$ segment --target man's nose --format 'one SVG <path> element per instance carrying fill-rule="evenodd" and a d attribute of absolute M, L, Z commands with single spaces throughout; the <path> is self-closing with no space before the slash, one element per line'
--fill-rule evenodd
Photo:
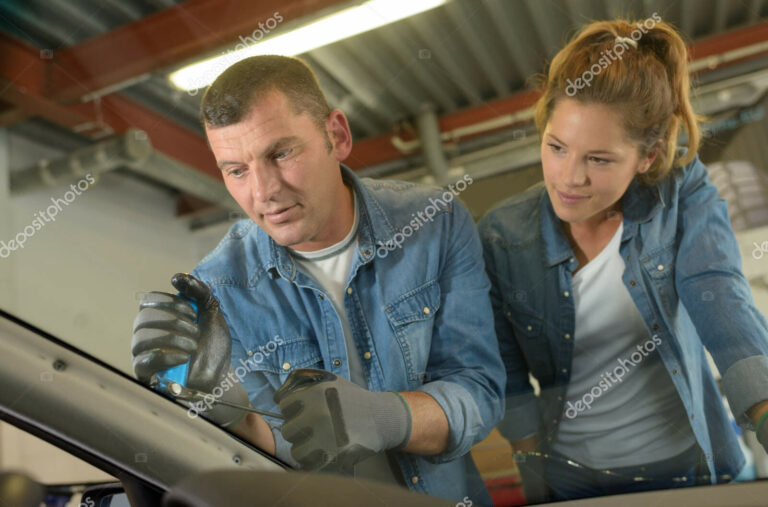
<path fill-rule="evenodd" d="M 252 176 L 250 180 L 251 193 L 254 200 L 258 202 L 267 202 L 279 192 L 280 188 L 280 182 L 279 177 L 271 168 L 260 166 L 255 166 L 251 168 Z"/>

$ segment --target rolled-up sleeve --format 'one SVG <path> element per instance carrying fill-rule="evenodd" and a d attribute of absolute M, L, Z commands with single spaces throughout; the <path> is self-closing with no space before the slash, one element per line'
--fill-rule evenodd
<path fill-rule="evenodd" d="M 719 198 L 716 189 L 709 180 L 707 168 L 696 158 L 683 168 L 679 199 L 679 226 L 681 233 L 675 277 L 676 285 L 680 298 L 688 311 L 699 335 L 723 375 L 723 387 L 737 422 L 750 430 L 752 426 L 745 413 L 751 406 L 768 398 L 768 321 L 755 307 L 749 285 L 741 269 L 741 255 L 731 226 L 726 202 Z"/>
<path fill-rule="evenodd" d="M 449 440 L 446 450 L 441 454 L 425 458 L 436 463 L 451 461 L 467 453 L 473 445 L 487 436 L 503 415 L 504 407 L 503 391 L 505 375 L 492 322 L 492 314 L 489 297 L 490 285 L 485 272 L 479 236 L 470 214 L 460 202 L 455 201 L 451 213 L 447 214 L 444 237 L 446 242 L 443 264 L 440 274 L 441 308 L 437 315 L 427 366 L 427 382 L 418 389 L 433 397 L 446 414 L 450 429 Z"/>

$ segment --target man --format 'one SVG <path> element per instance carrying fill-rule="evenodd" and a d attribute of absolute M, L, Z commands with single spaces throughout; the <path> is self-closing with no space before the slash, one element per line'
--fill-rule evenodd
<path fill-rule="evenodd" d="M 470 214 L 450 193 L 400 182 L 361 180 L 340 163 L 351 152 L 352 138 L 346 118 L 340 110 L 330 110 L 311 70 L 296 58 L 261 56 L 240 61 L 222 74 L 205 93 L 201 108 L 206 133 L 227 187 L 249 218 L 236 223 L 214 251 L 190 275 L 178 274 L 172 282 L 181 294 L 149 293 L 135 322 L 133 346 L 134 368 L 139 379 L 150 383 L 157 372 L 190 360 L 188 383 L 191 388 L 274 412 L 279 409 L 286 420 L 241 413 L 226 407 L 199 407 L 207 417 L 230 428 L 285 461 L 310 469 L 337 468 L 367 478 L 404 485 L 414 490 L 459 501 L 469 497 L 477 505 L 491 502 L 469 454 L 470 447 L 487 435 L 503 414 L 504 369 L 495 336 L 480 243 Z M 233 371 L 248 394 L 230 382 Z M 196 313 L 186 301 L 196 302 Z"/>

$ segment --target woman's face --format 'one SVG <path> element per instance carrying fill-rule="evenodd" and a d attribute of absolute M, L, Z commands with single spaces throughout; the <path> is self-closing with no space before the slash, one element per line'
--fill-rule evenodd
<path fill-rule="evenodd" d="M 618 110 L 602 104 L 588 104 L 565 98 L 557 102 L 551 114 L 542 139 L 541 154 L 545 184 L 554 209 L 560 219 L 569 224 L 593 222 L 598 224 L 613 211 L 636 174 L 646 172 L 655 158 L 655 152 L 641 159 L 637 144 L 627 138 Z"/>

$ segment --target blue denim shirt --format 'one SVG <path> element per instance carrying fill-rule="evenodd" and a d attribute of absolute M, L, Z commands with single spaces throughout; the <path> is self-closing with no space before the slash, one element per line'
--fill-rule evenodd
<path fill-rule="evenodd" d="M 706 346 L 723 376 L 722 385 L 733 412 L 742 426 L 752 428 L 744 410 L 768 398 L 768 322 L 755 307 L 748 283 L 742 273 L 740 253 L 730 224 L 727 206 L 709 180 L 707 168 L 696 158 L 660 183 L 648 187 L 633 181 L 622 199 L 624 229 L 619 250 L 627 265 L 622 279 L 650 332 L 660 337 L 659 353 L 687 412 L 693 433 L 705 456 L 710 472 L 722 481 L 737 475 L 745 462 L 703 351 Z M 486 264 L 493 287 L 491 293 L 497 333 L 507 371 L 506 412 L 500 430 L 511 442 L 538 433 L 544 451 L 550 449 L 565 409 L 563 400 L 569 379 L 573 351 L 574 305 L 571 294 L 572 272 L 578 264 L 542 182 L 496 206 L 478 225 L 485 250 Z M 540 382 L 541 391 L 538 400 L 529 382 L 529 372 Z"/>
<path fill-rule="evenodd" d="M 356 191 L 359 220 L 356 254 L 351 266 L 344 303 L 371 391 L 422 391 L 432 396 L 445 412 L 451 429 L 446 451 L 436 456 L 422 456 L 402 452 L 394 453 L 405 483 L 414 490 L 458 501 L 469 495 L 475 504 L 490 505 L 490 498 L 469 453 L 471 446 L 484 438 L 503 416 L 504 371 L 493 327 L 489 295 L 490 285 L 485 272 L 480 241 L 472 217 L 458 199 L 446 199 L 442 190 L 401 182 L 360 179 L 342 165 L 343 178 Z M 232 368 L 248 364 L 253 371 L 246 375 L 243 384 L 254 407 L 278 412 L 272 396 L 295 368 L 322 368 L 349 379 L 347 352 L 340 319 L 326 292 L 296 264 L 286 248 L 280 246 L 249 219 L 235 223 L 218 246 L 200 262 L 193 274 L 210 285 L 222 308 L 233 339 Z M 295 465 L 276 421 L 268 419 L 275 438 L 277 457 Z M 414 218 L 429 207 L 430 222 Z"/>

